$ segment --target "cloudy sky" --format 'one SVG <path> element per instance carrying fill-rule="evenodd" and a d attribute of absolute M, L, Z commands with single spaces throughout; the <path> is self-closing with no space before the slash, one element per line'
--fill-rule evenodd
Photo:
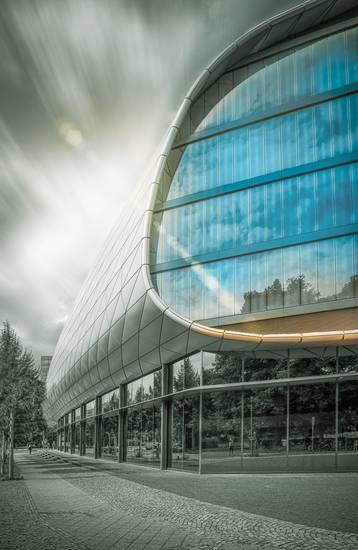
<path fill-rule="evenodd" d="M 43 354 L 52 354 L 58 337 L 78 291 L 107 234 L 127 203 L 133 190 L 145 177 L 165 132 L 186 92 L 203 67 L 227 45 L 258 21 L 256 13 L 259 6 L 261 18 L 296 3 L 292 0 L 40 0 L 2 0 L 0 10 L 0 318 L 11 322 L 26 346 L 32 349 L 36 358 Z"/>

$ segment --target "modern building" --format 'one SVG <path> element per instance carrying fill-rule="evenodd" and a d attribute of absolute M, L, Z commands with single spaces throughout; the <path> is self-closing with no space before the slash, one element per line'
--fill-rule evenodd
<path fill-rule="evenodd" d="M 53 356 L 41 356 L 40 360 L 39 375 L 40 379 L 44 382 L 46 382 L 49 369 L 51 361 Z"/>
<path fill-rule="evenodd" d="M 185 98 L 167 136 L 153 179 L 143 187 L 133 203 L 133 211 L 112 231 L 94 270 L 89 274 L 57 346 L 48 377 L 47 415 L 58 421 L 58 446 L 64 451 L 166 468 L 171 467 L 201 472 L 358 470 L 358 12 L 355 0 L 308 0 L 254 27 L 232 44 L 203 72 Z"/>

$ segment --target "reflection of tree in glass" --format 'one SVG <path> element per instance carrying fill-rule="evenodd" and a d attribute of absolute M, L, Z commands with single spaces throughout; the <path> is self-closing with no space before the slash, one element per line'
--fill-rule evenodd
<path fill-rule="evenodd" d="M 216 354 L 214 360 L 211 365 L 211 368 L 204 368 L 203 373 L 203 383 L 206 385 L 210 385 L 224 383 L 237 382 L 241 382 L 241 377 L 242 361 L 241 357 L 238 353 L 228 352 L 226 353 Z"/>
<path fill-rule="evenodd" d="M 180 391 L 184 389 L 194 387 L 200 385 L 200 376 L 198 372 L 194 367 L 188 356 L 181 363 L 177 363 L 174 367 L 173 376 L 173 388 L 175 392 Z"/>
<path fill-rule="evenodd" d="M 157 371 L 153 374 L 154 382 L 153 380 L 154 397 L 157 397 L 161 395 L 162 391 L 161 387 L 162 383 L 162 375 L 161 370 Z"/>
<path fill-rule="evenodd" d="M 338 299 L 349 298 L 354 296 L 354 289 L 356 284 L 358 288 L 358 275 L 352 275 L 348 281 L 342 286 L 341 290 L 337 294 L 336 298 Z"/>
<path fill-rule="evenodd" d="M 297 276 L 288 278 L 285 287 L 285 291 L 286 295 L 297 297 L 297 303 L 312 303 L 316 302 L 319 296 L 319 292 L 314 288 L 311 282 L 307 281 L 304 274 L 301 274 Z M 267 286 L 264 290 L 259 292 L 254 289 L 250 292 L 244 293 L 244 302 L 241 309 L 241 313 L 249 312 L 251 309 L 251 300 L 255 303 L 259 303 L 257 299 L 265 293 L 266 293 L 268 306 L 270 309 L 270 304 L 278 305 L 283 304 L 283 286 L 279 279 L 276 278 L 271 285 Z"/>
<path fill-rule="evenodd" d="M 354 371 L 358 372 L 358 356 L 356 355 L 351 355 L 353 356 L 348 356 L 344 357 L 340 356 L 339 359 L 339 371 L 343 373 L 354 372 Z"/>

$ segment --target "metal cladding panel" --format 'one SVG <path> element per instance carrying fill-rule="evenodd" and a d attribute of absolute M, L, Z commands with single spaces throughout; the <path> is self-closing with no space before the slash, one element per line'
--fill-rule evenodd
<path fill-rule="evenodd" d="M 163 363 L 168 363 L 200 349 L 211 350 L 262 350 L 262 337 L 248 333 L 233 335 L 221 330 L 209 329 L 179 316 L 166 305 L 154 290 L 149 270 L 150 230 L 154 205 L 163 201 L 158 192 L 160 182 L 165 181 L 168 188 L 183 151 L 170 152 L 177 136 L 186 136 L 196 128 L 208 107 L 225 94 L 230 83 L 229 78 L 219 84 L 215 81 L 229 66 L 233 67 L 249 54 L 257 51 L 270 36 L 283 40 L 316 24 L 317 13 L 323 17 L 328 2 L 313 1 L 297 2 L 295 7 L 257 26 L 233 43 L 205 69 L 185 98 L 172 126 L 169 130 L 153 177 L 142 185 L 136 195 L 132 207 L 114 228 L 105 243 L 94 269 L 89 274 L 76 300 L 73 311 L 59 339 L 48 374 L 45 413 L 49 419 L 57 419 L 65 413 L 99 394 L 110 390 L 122 383 L 130 381 L 156 369 Z M 292 349 L 292 355 L 307 354 L 311 338 L 300 334 Z M 338 15 L 345 10 L 355 7 L 356 1 L 341 0 L 340 2 L 330 2 L 331 12 Z M 358 334 L 354 331 L 346 331 L 340 339 L 352 348 L 358 344 Z M 287 336 L 276 335 L 271 341 L 276 350 L 288 349 Z M 329 336 L 324 336 L 325 346 L 329 345 Z M 257 20 L 259 14 L 255 13 L 252 20 Z M 279 4 L 284 8 L 285 2 Z"/>

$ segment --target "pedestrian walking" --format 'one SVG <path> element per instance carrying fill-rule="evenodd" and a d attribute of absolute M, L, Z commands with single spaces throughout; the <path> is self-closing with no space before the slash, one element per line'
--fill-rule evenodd
<path fill-rule="evenodd" d="M 32 446 L 30 442 L 28 445 L 28 449 L 30 456 L 32 452 Z"/>
<path fill-rule="evenodd" d="M 233 456 L 234 452 L 234 442 L 232 438 L 230 436 L 229 441 L 229 445 L 228 443 L 229 451 L 229 456 Z"/>

